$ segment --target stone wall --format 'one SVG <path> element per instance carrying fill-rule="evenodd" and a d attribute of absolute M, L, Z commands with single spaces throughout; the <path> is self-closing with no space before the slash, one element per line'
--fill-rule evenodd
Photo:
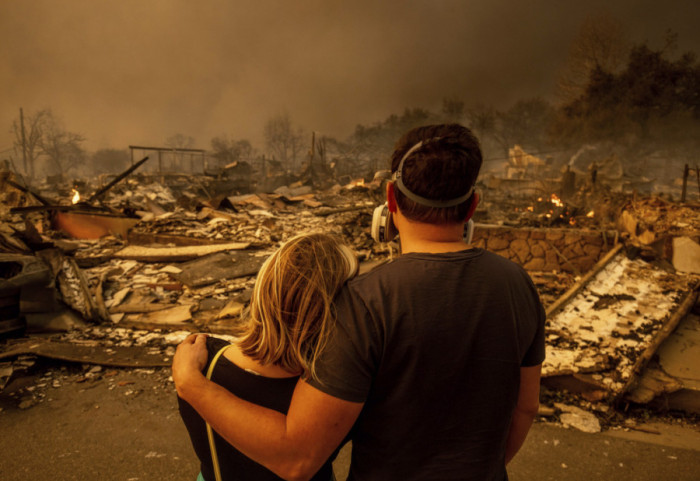
<path fill-rule="evenodd" d="M 615 232 L 567 229 L 551 229 L 517 228 L 476 224 L 472 241 L 474 247 L 481 247 L 514 261 L 530 271 L 565 271 L 580 274 L 587 272 L 604 254 L 612 248 L 615 241 Z"/>

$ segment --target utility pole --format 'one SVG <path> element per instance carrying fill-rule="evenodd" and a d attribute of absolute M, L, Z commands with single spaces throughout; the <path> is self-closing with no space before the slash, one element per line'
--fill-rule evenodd
<path fill-rule="evenodd" d="M 311 166 L 312 164 L 315 153 L 315 131 L 312 131 L 311 146 L 310 153 L 310 157 L 309 162 Z"/>
<path fill-rule="evenodd" d="M 27 162 L 27 158 L 26 139 L 24 123 L 23 110 L 20 106 L 20 113 L 21 135 L 22 145 L 23 163 L 25 175 L 29 174 Z M 33 171 L 32 174 L 30 177 L 33 177 Z"/>
<path fill-rule="evenodd" d="M 311 143 L 311 147 L 309 151 L 309 163 L 308 170 L 312 184 L 315 186 L 314 171 L 313 165 L 313 161 L 315 153 L 315 133 L 316 132 L 312 131 Z"/>

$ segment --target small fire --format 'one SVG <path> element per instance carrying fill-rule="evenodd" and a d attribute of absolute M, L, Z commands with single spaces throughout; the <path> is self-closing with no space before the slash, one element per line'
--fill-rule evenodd
<path fill-rule="evenodd" d="M 571 217 L 569 220 L 569 224 L 573 226 L 574 224 L 575 226 L 576 222 L 575 218 Z"/>
<path fill-rule="evenodd" d="M 565 205 L 564 204 L 556 194 L 552 194 L 551 193 L 550 202 L 558 207 L 562 207 Z"/>
<path fill-rule="evenodd" d="M 77 189 L 71 189 L 73 195 L 71 200 L 72 204 L 75 204 L 79 202 L 80 200 L 80 195 Z"/>
<path fill-rule="evenodd" d="M 589 212 L 586 215 L 586 217 L 591 218 L 595 217 L 594 216 L 594 212 L 593 210 Z"/>
<path fill-rule="evenodd" d="M 534 211 L 534 206 L 528 206 L 527 209 L 527 211 L 532 212 Z"/>

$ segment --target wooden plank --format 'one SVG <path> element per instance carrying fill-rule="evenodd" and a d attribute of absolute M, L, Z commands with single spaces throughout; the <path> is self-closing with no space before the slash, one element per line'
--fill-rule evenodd
<path fill-rule="evenodd" d="M 118 251 L 114 254 L 114 258 L 135 260 L 145 262 L 174 262 L 190 260 L 210 254 L 220 252 L 231 250 L 241 250 L 249 247 L 251 243 L 227 243 L 225 244 L 215 244 L 195 246 L 169 247 L 151 247 L 130 245 Z"/>
<path fill-rule="evenodd" d="M 568 302 L 596 275 L 616 256 L 623 247 L 621 243 L 615 246 L 588 271 L 582 278 L 546 309 L 546 315 L 548 319 L 557 312 Z"/>
<path fill-rule="evenodd" d="M 171 357 L 163 353 L 151 353 L 152 348 L 147 346 L 112 346 L 106 347 L 98 342 L 87 344 L 79 344 L 67 341 L 56 341 L 36 339 L 17 344 L 9 345 L 6 351 L 0 353 L 0 359 L 7 359 L 22 355 L 33 355 L 58 360 L 115 367 L 160 367 L 169 366 L 172 361 Z"/>
<path fill-rule="evenodd" d="M 129 244 L 136 245 L 147 246 L 153 244 L 184 246 L 191 246 L 219 244 L 226 244 L 230 241 L 224 240 L 217 240 L 206 238 L 199 238 L 166 234 L 155 234 L 143 232 L 135 232 L 129 231 L 127 238 Z"/>

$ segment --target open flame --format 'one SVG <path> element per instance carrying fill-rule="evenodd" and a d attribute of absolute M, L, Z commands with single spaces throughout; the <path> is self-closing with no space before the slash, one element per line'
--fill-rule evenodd
<path fill-rule="evenodd" d="M 594 211 L 592 210 L 586 214 L 586 217 L 591 218 L 595 217 L 594 216 Z"/>
<path fill-rule="evenodd" d="M 351 181 L 351 182 L 346 185 L 346 188 L 351 189 L 355 187 L 360 187 L 365 185 L 364 177 L 359 179 L 356 179 Z"/>
<path fill-rule="evenodd" d="M 555 194 L 551 194 L 550 201 L 550 202 L 558 207 L 562 207 L 565 205 L 564 204 L 559 197 Z"/>
<path fill-rule="evenodd" d="M 71 200 L 72 204 L 75 204 L 79 202 L 80 200 L 80 196 L 79 191 L 75 189 L 71 189 L 73 195 Z"/>

